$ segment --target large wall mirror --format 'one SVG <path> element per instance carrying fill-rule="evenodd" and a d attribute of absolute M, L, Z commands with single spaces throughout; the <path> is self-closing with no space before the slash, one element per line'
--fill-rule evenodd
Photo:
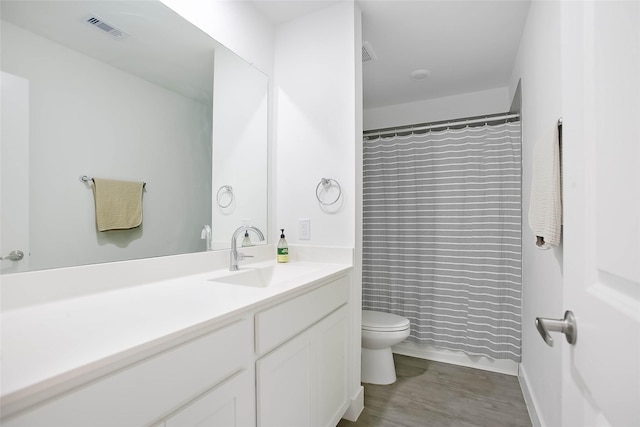
<path fill-rule="evenodd" d="M 255 225 L 267 233 L 267 77 L 158 1 L 1 1 L 2 136 L 0 257 L 20 249 L 25 255 L 22 261 L 1 260 L 2 274 L 206 251 L 205 225 L 212 228 L 211 249 L 228 249 L 233 230 L 244 224 Z M 142 226 L 129 230 L 100 232 L 96 231 L 94 197 L 91 182 L 80 181 L 82 176 L 145 182 Z"/>

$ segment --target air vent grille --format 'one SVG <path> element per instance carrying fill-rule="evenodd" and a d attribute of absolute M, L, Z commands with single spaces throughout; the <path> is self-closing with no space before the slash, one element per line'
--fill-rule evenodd
<path fill-rule="evenodd" d="M 86 20 L 86 22 L 95 28 L 100 30 L 108 34 L 117 39 L 121 39 L 129 35 L 126 32 L 118 28 L 104 20 L 94 15 L 90 15 Z"/>
<path fill-rule="evenodd" d="M 362 52 L 362 62 L 365 63 L 373 61 L 377 59 L 377 56 L 373 50 L 373 49 L 369 43 L 365 41 L 364 43 L 363 41 Z"/>

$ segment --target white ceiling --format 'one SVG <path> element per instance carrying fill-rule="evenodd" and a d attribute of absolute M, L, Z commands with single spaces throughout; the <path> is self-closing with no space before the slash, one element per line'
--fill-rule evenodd
<path fill-rule="evenodd" d="M 287 22 L 296 18 L 313 12 L 342 1 L 350 1 L 348 0 L 253 0 L 249 2 L 254 4 L 257 9 L 272 23 L 277 25 Z"/>
<path fill-rule="evenodd" d="M 356 2 L 362 11 L 363 25 L 363 40 L 369 43 L 378 59 L 363 64 L 364 96 L 364 107 L 369 108 L 417 101 L 507 86 L 530 4 L 529 0 L 360 0 Z M 253 3 L 273 24 L 279 24 L 338 2 L 334 0 L 321 1 L 307 0 L 277 1 L 257 0 Z M 430 70 L 430 75 L 425 79 L 416 82 L 410 78 L 411 72 L 420 69 Z"/>

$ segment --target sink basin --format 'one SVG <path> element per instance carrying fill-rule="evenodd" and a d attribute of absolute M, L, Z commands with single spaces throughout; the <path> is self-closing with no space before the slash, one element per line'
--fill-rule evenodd
<path fill-rule="evenodd" d="M 296 279 L 315 270 L 306 266 L 299 266 L 288 264 L 279 264 L 258 268 L 245 268 L 233 273 L 218 278 L 210 279 L 211 281 L 228 284 L 256 287 L 265 287 Z"/>

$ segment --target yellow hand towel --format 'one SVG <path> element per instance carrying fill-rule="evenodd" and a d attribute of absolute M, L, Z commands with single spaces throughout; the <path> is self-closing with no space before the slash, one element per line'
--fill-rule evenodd
<path fill-rule="evenodd" d="M 142 196 L 144 183 L 94 178 L 94 183 L 93 187 L 95 202 L 96 222 L 98 231 L 103 231 L 134 228 L 140 226 L 142 222 Z"/>

